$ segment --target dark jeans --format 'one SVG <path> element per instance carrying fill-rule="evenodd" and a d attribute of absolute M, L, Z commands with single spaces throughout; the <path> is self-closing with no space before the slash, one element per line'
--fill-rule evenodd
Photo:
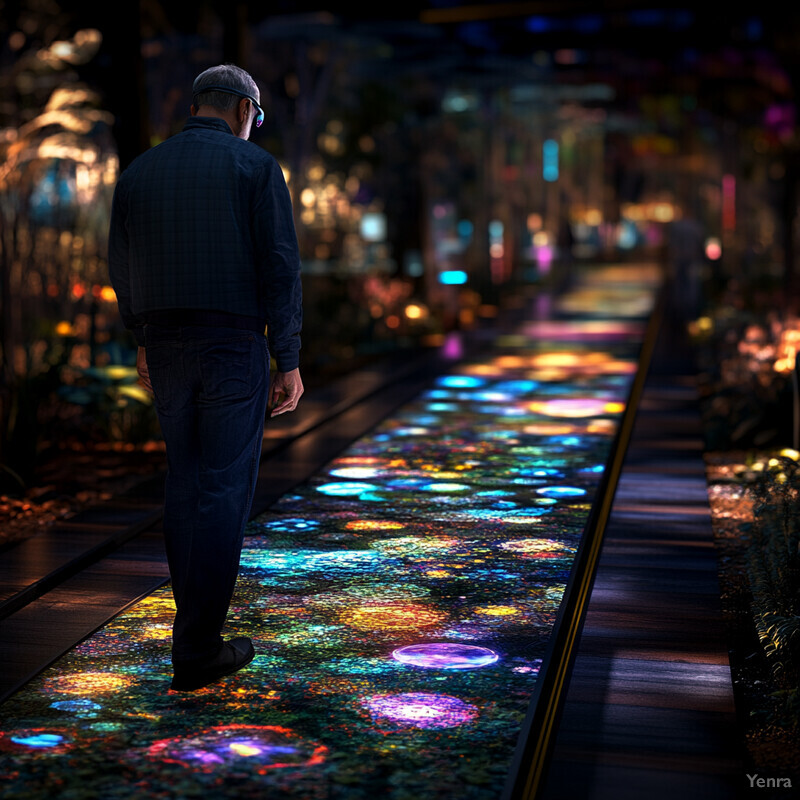
<path fill-rule="evenodd" d="M 217 655 L 222 643 L 221 633 L 235 587 L 245 526 L 250 513 L 260 457 L 269 382 L 269 357 L 266 338 L 261 334 L 229 328 L 146 325 L 145 330 L 147 363 L 155 396 L 155 404 L 166 446 L 168 470 L 166 482 L 163 527 L 176 610 L 172 651 L 173 663 L 184 663 Z"/>

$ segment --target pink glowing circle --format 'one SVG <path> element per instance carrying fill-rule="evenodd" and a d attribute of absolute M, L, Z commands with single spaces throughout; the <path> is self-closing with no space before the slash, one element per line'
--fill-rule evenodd
<path fill-rule="evenodd" d="M 607 400 L 591 398 L 559 398 L 551 400 L 539 401 L 530 404 L 530 409 L 535 412 L 547 416 L 561 418 L 582 418 L 603 415 L 606 411 Z"/>
<path fill-rule="evenodd" d="M 482 668 L 498 661 L 499 655 L 492 650 L 484 647 L 457 643 L 426 643 L 407 646 L 397 649 L 392 654 L 394 659 L 404 664 L 425 668 L 458 670 Z"/>
<path fill-rule="evenodd" d="M 447 728 L 456 727 L 470 722 L 478 716 L 478 708 L 452 696 L 432 693 L 415 692 L 411 693 L 375 695 L 364 702 L 376 722 L 390 722 L 401 726 L 426 729 L 431 728 Z"/>

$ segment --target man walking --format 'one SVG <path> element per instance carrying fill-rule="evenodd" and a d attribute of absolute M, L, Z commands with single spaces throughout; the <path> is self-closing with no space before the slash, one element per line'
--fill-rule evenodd
<path fill-rule="evenodd" d="M 194 81 L 191 115 L 181 132 L 136 158 L 120 177 L 114 194 L 109 239 L 109 270 L 123 322 L 134 333 L 138 346 L 137 364 L 141 383 L 152 391 L 166 447 L 167 465 L 163 527 L 176 610 L 172 646 L 173 690 L 193 691 L 241 668 L 254 658 L 253 644 L 246 636 L 223 641 L 221 633 L 233 594 L 244 533 L 253 500 L 267 406 L 272 416 L 294 410 L 304 389 L 298 368 L 302 311 L 299 255 L 288 190 L 276 159 L 248 139 L 252 125 L 263 121 L 259 89 L 250 75 L 234 65 L 222 65 L 205 70 Z M 277 372 L 269 382 L 270 352 L 275 357 Z"/>

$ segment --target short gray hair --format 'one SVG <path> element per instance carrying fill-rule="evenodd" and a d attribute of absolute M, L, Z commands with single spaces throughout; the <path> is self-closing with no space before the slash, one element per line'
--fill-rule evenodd
<path fill-rule="evenodd" d="M 204 91 L 203 86 L 210 86 L 227 87 L 250 95 L 260 102 L 260 93 L 257 85 L 252 77 L 244 70 L 232 64 L 225 64 L 209 68 L 196 77 L 192 86 L 193 104 L 197 107 L 204 105 L 208 105 L 221 111 L 228 111 L 233 109 L 241 99 L 241 96 L 220 91 Z"/>

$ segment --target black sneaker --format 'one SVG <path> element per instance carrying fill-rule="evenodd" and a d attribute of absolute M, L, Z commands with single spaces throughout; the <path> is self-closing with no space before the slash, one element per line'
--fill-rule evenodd
<path fill-rule="evenodd" d="M 255 653 L 251 640 L 246 637 L 240 637 L 224 642 L 218 655 L 210 661 L 199 665 L 174 665 L 174 674 L 170 689 L 177 691 L 193 691 L 201 688 L 241 669 L 253 660 Z"/>

